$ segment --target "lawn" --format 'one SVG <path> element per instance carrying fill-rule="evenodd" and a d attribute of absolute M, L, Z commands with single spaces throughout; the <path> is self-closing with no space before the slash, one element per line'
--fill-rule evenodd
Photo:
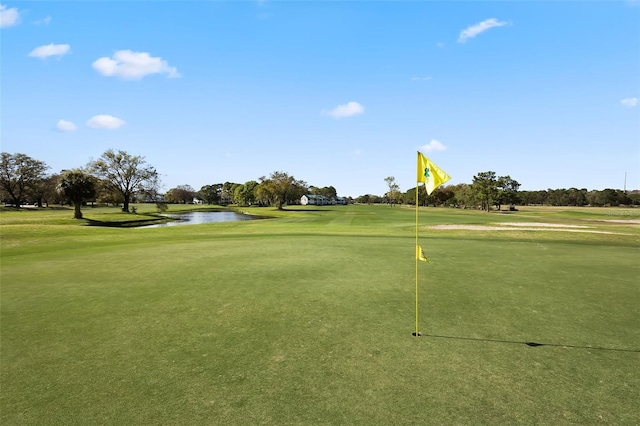
<path fill-rule="evenodd" d="M 486 213 L 466 210 L 423 208 L 420 212 L 420 242 L 432 263 L 420 265 L 420 337 L 412 337 L 415 326 L 415 211 L 408 207 L 358 206 L 294 207 L 280 213 L 271 209 L 243 208 L 247 212 L 272 219 L 159 228 L 128 228 L 88 226 L 86 221 L 73 221 L 71 210 L 0 211 L 0 423 L 8 425 L 21 424 L 310 424 L 638 424 L 640 391 L 640 226 L 607 219 L 638 219 L 634 210 L 522 208 L 518 213 Z M 432 224 L 489 225 L 506 222 L 532 222 L 587 227 L 578 229 L 610 233 L 513 230 L 432 229 Z M 123 221 L 115 209 L 84 209 L 83 214 L 93 222 Z M 150 207 L 139 206 L 140 217 L 154 213 Z"/>

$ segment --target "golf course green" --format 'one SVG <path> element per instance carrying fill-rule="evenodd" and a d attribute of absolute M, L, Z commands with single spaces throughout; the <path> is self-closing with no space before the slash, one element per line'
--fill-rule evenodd
<path fill-rule="evenodd" d="M 579 424 L 640 424 L 640 209 L 520 207 L 518 212 L 490 212 L 442 208 L 420 208 L 419 241 L 431 262 L 419 264 L 419 321 L 421 337 L 415 337 L 415 208 L 382 205 L 290 206 L 281 211 L 270 208 L 241 208 L 245 212 L 269 219 L 157 228 L 90 225 L 155 219 L 153 205 L 137 205 L 137 215 L 118 213 L 118 208 L 83 208 L 84 220 L 73 220 L 73 209 L 0 210 L 0 423 L 4 425 L 161 425 L 216 424 L 224 425 Z"/>

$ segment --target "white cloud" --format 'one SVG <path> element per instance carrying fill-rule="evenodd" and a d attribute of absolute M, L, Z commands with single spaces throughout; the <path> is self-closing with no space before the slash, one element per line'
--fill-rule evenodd
<path fill-rule="evenodd" d="M 96 115 L 87 121 L 86 125 L 91 128 L 104 129 L 116 129 L 124 125 L 125 121 L 119 118 L 109 115 Z"/>
<path fill-rule="evenodd" d="M 445 145 L 438 141 L 433 139 L 429 144 L 422 146 L 419 150 L 427 154 L 434 152 L 441 151 L 443 151 L 447 149 Z"/>
<path fill-rule="evenodd" d="M 341 118 L 348 117 L 364 113 L 364 107 L 356 101 L 352 101 L 345 104 L 339 105 L 332 110 L 328 111 L 321 111 L 322 115 L 327 115 L 331 116 L 335 118 Z"/>
<path fill-rule="evenodd" d="M 30 52 L 28 56 L 43 59 L 43 60 L 51 56 L 56 56 L 60 57 L 70 52 L 70 45 L 66 44 L 57 44 L 50 43 L 52 44 L 40 46 L 34 49 Z"/>
<path fill-rule="evenodd" d="M 490 29 L 495 27 L 499 27 L 507 25 L 507 22 L 499 21 L 495 18 L 491 18 L 469 27 L 461 32 L 458 39 L 458 43 L 465 43 L 468 39 L 473 38 L 482 33 Z"/>
<path fill-rule="evenodd" d="M 635 107 L 638 105 L 639 99 L 636 97 L 632 97 L 634 98 L 626 98 L 621 100 L 620 102 L 624 107 L 631 108 Z"/>
<path fill-rule="evenodd" d="M 45 18 L 38 20 L 34 21 L 34 24 L 37 25 L 49 25 L 52 19 L 50 16 L 46 16 Z"/>
<path fill-rule="evenodd" d="M 20 16 L 19 12 L 17 8 L 8 8 L 4 5 L 0 5 L 0 28 L 4 28 L 9 27 L 16 25 L 20 22 Z"/>
<path fill-rule="evenodd" d="M 64 120 L 60 119 L 62 120 L 59 120 L 56 126 L 56 130 L 60 131 L 61 132 L 71 132 L 76 130 L 77 128 L 75 124 L 69 121 Z"/>
<path fill-rule="evenodd" d="M 159 57 L 152 57 L 148 52 L 134 52 L 130 50 L 121 50 L 115 52 L 112 58 L 104 57 L 100 58 L 93 62 L 92 67 L 105 76 L 116 76 L 125 79 L 141 79 L 147 75 L 156 74 L 167 74 L 167 78 L 176 78 L 180 76 L 176 68 L 169 66 L 167 62 Z"/>

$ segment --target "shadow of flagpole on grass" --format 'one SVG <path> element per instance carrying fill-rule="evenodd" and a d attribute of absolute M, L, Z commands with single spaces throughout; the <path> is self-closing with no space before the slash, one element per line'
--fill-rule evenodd
<path fill-rule="evenodd" d="M 467 341 L 495 343 L 516 344 L 523 344 L 532 347 L 539 347 L 541 346 L 558 347 L 580 349 L 587 349 L 607 351 L 626 352 L 631 352 L 640 353 L 640 349 L 619 348 L 603 347 L 593 346 L 573 345 L 567 344 L 545 343 L 529 341 L 502 340 L 498 339 L 480 338 L 438 335 L 430 334 L 422 334 L 423 337 L 428 337 L 444 339 Z"/>

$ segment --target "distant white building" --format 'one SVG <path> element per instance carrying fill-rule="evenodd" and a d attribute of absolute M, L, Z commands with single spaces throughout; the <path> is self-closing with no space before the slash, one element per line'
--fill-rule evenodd
<path fill-rule="evenodd" d="M 343 197 L 336 197 L 335 200 L 335 204 L 347 205 L 347 200 Z"/>
<path fill-rule="evenodd" d="M 326 197 L 322 195 L 306 194 L 301 197 L 301 204 L 304 205 L 327 205 L 331 204 L 330 200 Z"/>
<path fill-rule="evenodd" d="M 300 201 L 302 205 L 330 205 L 341 204 L 346 205 L 347 203 L 346 199 L 342 197 L 329 198 L 322 195 L 306 194 L 302 196 Z"/>

